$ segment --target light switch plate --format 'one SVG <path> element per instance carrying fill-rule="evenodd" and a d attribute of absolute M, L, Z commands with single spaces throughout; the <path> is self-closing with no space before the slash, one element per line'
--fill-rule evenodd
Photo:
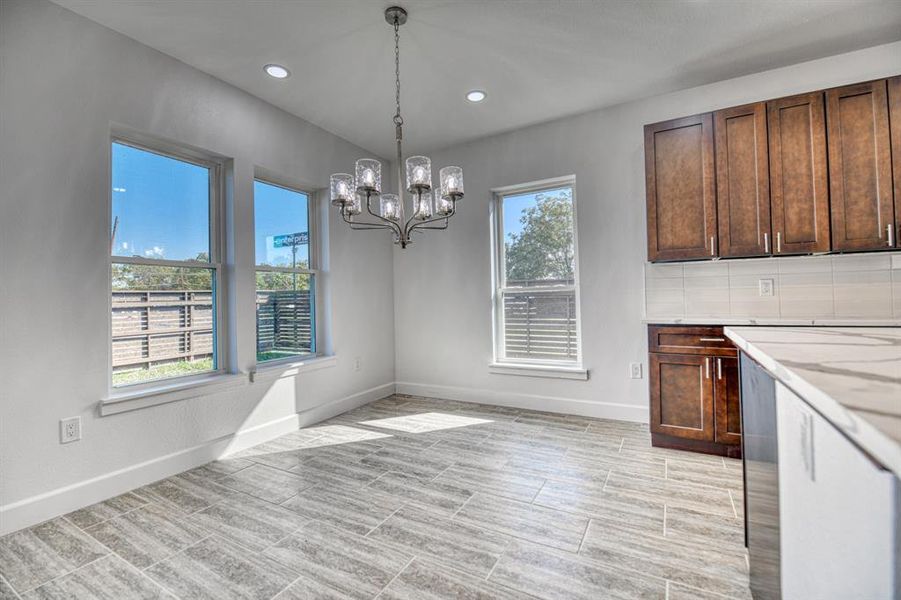
<path fill-rule="evenodd" d="M 759 296 L 764 297 L 770 297 L 774 296 L 774 279 L 759 279 Z"/>
<path fill-rule="evenodd" d="M 638 362 L 630 363 L 630 377 L 633 379 L 642 379 L 642 363 Z"/>

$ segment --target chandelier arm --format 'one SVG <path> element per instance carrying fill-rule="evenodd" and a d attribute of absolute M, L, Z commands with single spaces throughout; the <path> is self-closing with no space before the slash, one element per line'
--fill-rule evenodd
<path fill-rule="evenodd" d="M 443 230 L 448 229 L 449 222 L 445 221 L 443 225 L 439 226 L 427 225 L 421 224 L 416 224 L 411 228 L 410 232 L 417 230 Z"/>
<path fill-rule="evenodd" d="M 367 196 L 366 209 L 368 213 L 379 221 L 385 224 L 380 226 L 392 229 L 395 233 L 400 234 L 400 226 L 394 221 L 381 216 L 372 210 L 371 203 L 371 193 L 367 191 Z"/>
<path fill-rule="evenodd" d="M 425 220 L 413 224 L 413 225 L 406 228 L 408 237 L 410 233 L 417 228 L 422 229 L 436 229 L 440 230 L 448 228 L 450 218 L 455 215 L 455 204 L 451 211 L 446 215 Z M 444 222 L 444 226 L 431 227 L 427 227 L 430 223 Z"/>
<path fill-rule="evenodd" d="M 394 230 L 396 234 L 396 229 L 388 225 L 379 223 L 363 222 L 354 221 L 348 218 L 344 211 L 340 211 L 343 220 L 350 225 L 352 230 L 364 230 L 387 229 Z"/>
<path fill-rule="evenodd" d="M 411 223 L 413 223 L 416 217 L 416 212 L 415 210 L 416 206 L 415 201 L 413 206 L 414 210 L 410 217 L 405 221 L 404 226 L 404 230 L 408 232 L 411 230 Z M 421 196 L 422 192 L 417 190 L 416 194 L 417 200 L 421 201 Z"/>

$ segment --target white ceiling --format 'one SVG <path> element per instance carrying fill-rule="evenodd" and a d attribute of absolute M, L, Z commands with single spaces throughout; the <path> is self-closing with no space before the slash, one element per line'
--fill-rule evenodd
<path fill-rule="evenodd" d="M 891 0 L 401 0 L 411 17 L 401 29 L 402 103 L 405 122 L 405 150 L 421 152 L 600 107 L 901 39 L 901 1 Z M 381 15 L 390 2 L 379 0 L 53 0 L 59 4 L 230 83 L 386 158 L 393 155 L 393 32 Z M 265 75 L 261 66 L 272 61 L 289 67 L 293 76 L 280 82 Z M 475 106 L 464 99 L 465 91 L 485 88 L 489 99 Z"/>

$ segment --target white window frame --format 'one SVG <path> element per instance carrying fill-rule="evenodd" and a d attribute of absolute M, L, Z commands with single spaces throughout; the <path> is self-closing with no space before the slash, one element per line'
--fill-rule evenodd
<path fill-rule="evenodd" d="M 264 266 L 257 263 L 256 250 L 256 229 L 254 224 L 253 232 L 254 246 L 253 271 L 254 293 L 254 362 L 261 370 L 301 362 L 310 358 L 324 356 L 323 351 L 324 337 L 321 326 L 320 310 L 322 295 L 321 271 L 319 268 L 321 256 L 321 245 L 319 241 L 319 230 L 318 193 L 306 186 L 292 183 L 285 179 L 257 169 L 253 181 L 281 188 L 293 192 L 303 194 L 307 196 L 308 243 L 309 268 L 275 267 Z M 313 331 L 313 352 L 264 361 L 257 360 L 256 309 L 256 274 L 262 271 L 307 274 L 312 276 L 313 292 L 313 304 L 311 324 Z M 256 212 L 256 200 L 254 196 L 254 219 Z"/>
<path fill-rule="evenodd" d="M 112 146 L 118 144 L 203 167 L 209 170 L 209 246 L 210 261 L 156 259 L 144 257 L 130 257 L 113 255 L 113 248 L 109 247 L 107 268 L 108 332 L 107 338 L 108 366 L 107 373 L 108 399 L 135 396 L 161 389 L 168 389 L 174 386 L 187 386 L 226 374 L 228 361 L 227 353 L 228 325 L 226 317 L 227 293 L 222 258 L 225 246 L 224 215 L 224 173 L 223 162 L 215 157 L 173 144 L 149 138 L 139 134 L 114 134 L 110 138 L 107 147 L 108 155 L 108 214 L 107 233 L 112 230 L 112 206 L 113 202 L 112 179 Z M 112 268 L 114 264 L 129 264 L 147 266 L 165 266 L 209 269 L 213 271 L 213 335 L 214 369 L 196 374 L 164 378 L 118 386 L 113 386 L 112 319 Z"/>
<path fill-rule="evenodd" d="M 558 177 L 492 189 L 491 215 L 492 249 L 492 291 L 493 359 L 492 372 L 511 374 L 526 374 L 514 367 L 534 368 L 537 373 L 580 379 L 587 378 L 587 372 L 582 370 L 582 349 L 578 230 L 578 223 L 575 175 Z M 574 283 L 570 285 L 538 286 L 524 288 L 506 287 L 505 250 L 503 223 L 503 202 L 506 197 L 561 188 L 570 187 L 572 194 L 573 216 L 574 270 Z M 562 291 L 574 291 L 576 310 L 576 330 L 577 360 L 566 360 L 511 358 L 505 357 L 504 297 L 507 293 L 558 293 Z"/>

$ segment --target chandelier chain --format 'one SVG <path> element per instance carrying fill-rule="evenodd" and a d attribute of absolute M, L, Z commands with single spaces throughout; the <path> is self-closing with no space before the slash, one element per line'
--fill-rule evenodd
<path fill-rule="evenodd" d="M 395 72 L 395 101 L 396 111 L 394 115 L 396 152 L 396 195 L 381 194 L 381 162 L 374 159 L 359 159 L 355 166 L 355 176 L 344 173 L 333 174 L 330 178 L 331 205 L 337 207 L 342 219 L 354 230 L 379 229 L 393 231 L 395 243 L 405 249 L 411 242 L 414 231 L 438 230 L 447 229 L 451 218 L 455 215 L 458 201 L 463 198 L 462 168 L 452 166 L 441 169 L 439 187 L 432 188 L 431 163 L 427 157 L 409 157 L 406 162 L 407 176 L 405 185 L 402 139 L 401 93 L 400 70 L 399 27 L 407 22 L 407 13 L 402 7 L 392 6 L 385 10 L 385 20 L 394 28 Z M 413 214 L 406 218 L 404 195 L 405 190 L 414 195 Z M 373 220 L 361 220 L 356 217 L 365 211 Z M 432 197 L 435 193 L 434 216 Z M 373 202 L 378 203 L 373 210 Z"/>
<path fill-rule="evenodd" d="M 399 126 L 403 124 L 403 118 L 401 117 L 400 96 L 400 65 L 399 42 L 399 21 L 397 17 L 395 17 L 394 22 L 395 44 L 395 72 L 396 94 L 396 112 L 393 119 L 395 124 Z"/>

